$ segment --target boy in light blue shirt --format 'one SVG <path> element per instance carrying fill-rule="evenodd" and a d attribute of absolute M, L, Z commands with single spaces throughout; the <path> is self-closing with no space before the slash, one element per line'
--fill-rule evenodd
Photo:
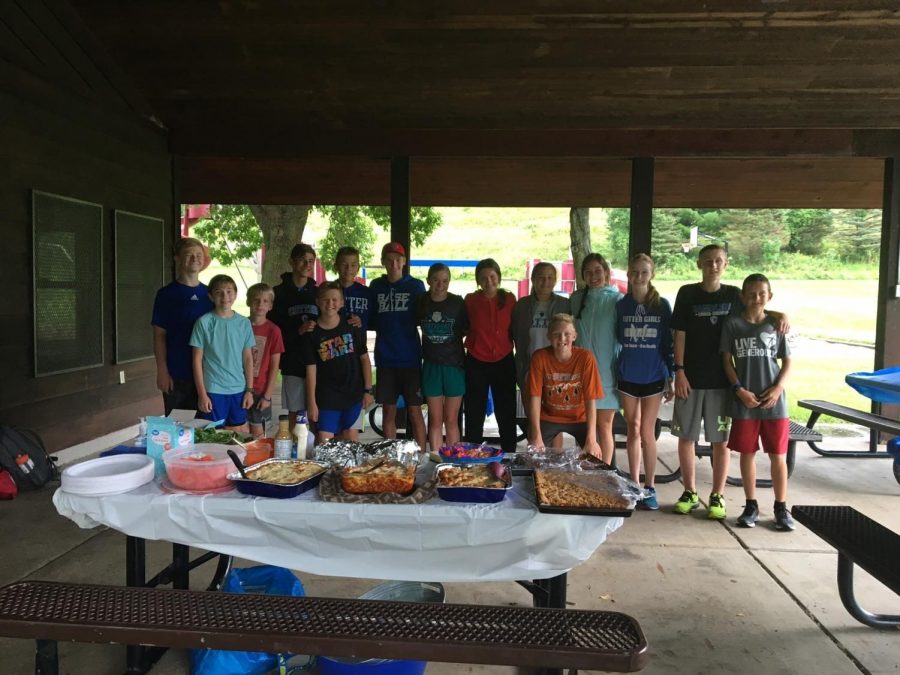
<path fill-rule="evenodd" d="M 235 313 L 231 308 L 237 295 L 237 287 L 233 279 L 226 275 L 215 275 L 209 284 L 209 297 L 213 304 L 213 310 L 199 318 L 195 323 L 191 337 L 193 375 L 198 393 L 198 407 L 199 417 L 213 421 L 225 419 L 225 428 L 248 433 L 247 410 L 253 405 L 253 382 L 252 349 L 256 344 L 249 319 Z"/>

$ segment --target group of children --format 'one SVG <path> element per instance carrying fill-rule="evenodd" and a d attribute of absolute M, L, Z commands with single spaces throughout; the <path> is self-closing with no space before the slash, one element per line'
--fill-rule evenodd
<path fill-rule="evenodd" d="M 372 371 L 366 344 L 366 330 L 374 330 L 378 383 L 376 400 L 382 404 L 385 436 L 395 437 L 398 397 L 406 402 L 409 428 L 420 447 L 435 448 L 460 441 L 459 412 L 464 400 L 465 440 L 481 442 L 489 388 L 492 395 L 503 451 L 516 451 L 516 385 L 527 415 L 529 443 L 558 448 L 567 432 L 587 451 L 610 463 L 614 457 L 613 418 L 621 406 L 627 425 L 627 450 L 631 478 L 638 482 L 643 459 L 645 495 L 640 507 L 655 510 L 656 422 L 661 402 L 676 397 L 671 430 L 676 437 L 685 491 L 674 506 L 677 513 L 688 514 L 698 506 L 693 453 L 702 425 L 713 450 L 713 490 L 706 510 L 710 519 L 725 518 L 724 491 L 730 449 L 739 452 L 747 505 L 737 523 L 751 528 L 760 517 L 755 495 L 755 456 L 759 439 L 771 459 L 777 529 L 794 529 L 786 504 L 788 420 L 783 385 L 790 366 L 785 317 L 766 310 L 772 287 L 763 275 L 750 275 L 741 289 L 721 283 L 728 253 L 717 244 L 702 248 L 698 261 L 703 280 L 680 288 L 673 310 L 653 287 L 654 263 L 645 253 L 635 256 L 628 265 L 629 292 L 624 296 L 612 283 L 609 265 L 600 254 L 590 253 L 580 267 L 585 286 L 568 298 L 555 294 L 555 266 L 540 262 L 532 271 L 532 293 L 519 301 L 501 286 L 501 268 L 492 258 L 483 259 L 476 267 L 477 290 L 464 298 L 449 292 L 450 269 L 440 262 L 430 266 L 426 285 L 406 273 L 406 250 L 396 241 L 383 246 L 381 260 L 386 272 L 367 287 L 356 279 L 361 265 L 357 249 L 342 247 L 334 260 L 338 279 L 316 286 L 312 277 L 317 255 L 310 245 L 296 244 L 290 255 L 291 270 L 274 289 L 259 283 L 248 289 L 249 321 L 231 310 L 238 291 L 232 278 L 217 274 L 207 288 L 197 280 L 203 250 L 197 240 L 181 239 L 176 252 L 177 279 L 158 293 L 153 315 L 158 379 L 167 410 L 188 405 L 194 389 L 200 416 L 261 435 L 271 414 L 271 399 L 279 369 L 282 376 L 282 400 L 293 425 L 297 412 L 306 411 L 318 442 L 336 436 L 355 440 L 364 410 L 373 402 Z M 427 433 L 421 407 L 425 401 L 430 412 Z"/>

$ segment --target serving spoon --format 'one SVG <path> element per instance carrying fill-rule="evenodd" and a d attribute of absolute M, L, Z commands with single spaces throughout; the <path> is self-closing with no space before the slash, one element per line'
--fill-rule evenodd
<path fill-rule="evenodd" d="M 244 479 L 248 479 L 244 466 L 241 460 L 233 450 L 229 449 L 227 451 L 228 455 Z"/>

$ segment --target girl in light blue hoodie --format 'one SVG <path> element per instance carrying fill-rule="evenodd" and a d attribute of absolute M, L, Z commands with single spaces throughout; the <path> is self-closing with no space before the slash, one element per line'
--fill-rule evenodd
<path fill-rule="evenodd" d="M 571 308 L 576 320 L 577 339 L 576 345 L 590 350 L 594 355 L 602 382 L 604 397 L 596 401 L 597 413 L 597 435 L 604 462 L 612 463 L 614 449 L 614 439 L 612 430 L 614 417 L 620 406 L 616 386 L 615 370 L 619 347 L 616 335 L 616 304 L 623 296 L 615 285 L 611 285 L 611 272 L 608 262 L 599 253 L 590 253 L 582 262 L 581 273 L 586 287 L 575 292 L 571 298 Z"/>

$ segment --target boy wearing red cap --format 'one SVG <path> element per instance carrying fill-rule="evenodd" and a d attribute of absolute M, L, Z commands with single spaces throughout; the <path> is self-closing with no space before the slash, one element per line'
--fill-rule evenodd
<path fill-rule="evenodd" d="M 404 269 L 407 261 L 405 247 L 396 241 L 383 246 L 381 258 L 386 273 L 369 285 L 375 301 L 369 319 L 369 328 L 376 331 L 375 356 L 377 371 L 377 400 L 383 407 L 383 427 L 386 438 L 396 438 L 396 411 L 398 396 L 403 396 L 407 406 L 407 418 L 415 439 L 421 449 L 425 450 L 425 427 L 421 409 L 422 402 L 421 383 L 421 346 L 415 311 L 418 298 L 426 292 L 423 282 L 410 276 Z"/>

